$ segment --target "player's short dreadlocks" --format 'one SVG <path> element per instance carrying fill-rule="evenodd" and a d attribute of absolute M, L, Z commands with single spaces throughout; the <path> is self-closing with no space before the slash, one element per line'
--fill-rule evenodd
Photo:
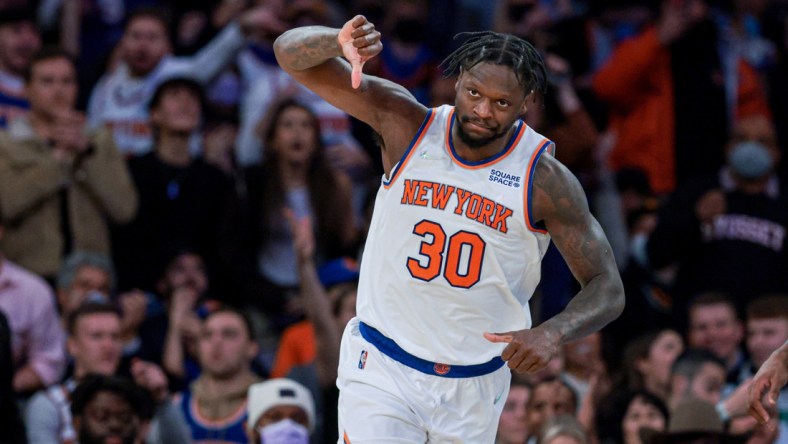
<path fill-rule="evenodd" d="M 544 94 L 546 87 L 546 73 L 544 63 L 540 54 L 529 42 L 515 36 L 491 31 L 484 31 L 480 32 L 466 32 L 455 35 L 455 39 L 465 36 L 469 36 L 465 42 L 440 64 L 445 66 L 444 75 L 449 76 L 455 73 L 459 68 L 466 71 L 480 63 L 485 62 L 507 66 L 512 68 L 519 82 L 524 88 L 527 93 L 538 90 Z"/>

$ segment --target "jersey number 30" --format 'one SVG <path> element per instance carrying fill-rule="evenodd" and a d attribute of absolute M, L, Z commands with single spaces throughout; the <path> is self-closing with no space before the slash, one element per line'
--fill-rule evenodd
<path fill-rule="evenodd" d="M 422 266 L 419 259 L 409 257 L 407 261 L 407 268 L 414 278 L 430 282 L 440 275 L 442 269 L 444 277 L 452 287 L 470 288 L 480 280 L 482 261 L 486 244 L 478 234 L 466 231 L 459 231 L 450 236 L 447 243 L 447 236 L 440 224 L 427 220 L 423 220 L 414 226 L 413 233 L 425 239 L 420 244 L 419 254 L 427 258 L 426 265 Z M 460 269 L 461 259 L 467 253 L 467 270 L 463 273 Z M 431 242 L 427 235 L 431 235 Z"/>

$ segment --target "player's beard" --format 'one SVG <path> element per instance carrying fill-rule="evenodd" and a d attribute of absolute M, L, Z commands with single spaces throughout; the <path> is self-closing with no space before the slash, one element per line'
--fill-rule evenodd
<path fill-rule="evenodd" d="M 463 123 L 466 122 L 470 122 L 471 119 L 466 116 L 460 118 L 455 112 L 455 125 L 458 131 L 457 132 L 460 139 L 465 145 L 472 149 L 478 149 L 482 148 L 506 135 L 508 131 L 503 131 L 495 132 L 490 136 L 478 138 L 472 136 L 464 130 Z"/>

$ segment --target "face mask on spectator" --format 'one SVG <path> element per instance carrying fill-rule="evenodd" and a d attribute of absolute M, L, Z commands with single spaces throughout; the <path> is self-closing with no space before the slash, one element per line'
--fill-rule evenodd
<path fill-rule="evenodd" d="M 745 179 L 757 179 L 769 173 L 772 169 L 774 160 L 767 147 L 760 143 L 752 141 L 744 141 L 736 144 L 730 153 L 728 159 L 728 164 L 735 173 Z"/>
<path fill-rule="evenodd" d="M 261 439 L 261 444 L 309 444 L 308 428 L 288 418 L 258 429 Z"/>
<path fill-rule="evenodd" d="M 109 303 L 109 298 L 104 294 L 96 290 L 91 290 L 85 297 L 84 303 Z"/>

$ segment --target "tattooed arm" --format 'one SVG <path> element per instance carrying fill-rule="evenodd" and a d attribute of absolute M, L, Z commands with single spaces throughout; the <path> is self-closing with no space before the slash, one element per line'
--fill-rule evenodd
<path fill-rule="evenodd" d="M 485 333 L 485 337 L 492 342 L 509 342 L 501 357 L 508 362 L 509 367 L 521 371 L 535 372 L 544 367 L 559 350 L 562 344 L 582 337 L 600 329 L 620 315 L 624 307 L 624 294 L 623 287 L 610 246 L 599 224 L 590 213 L 583 190 L 574 175 L 551 155 L 542 155 L 535 169 L 531 199 L 534 220 L 544 222 L 553 241 L 581 286 L 581 290 L 561 313 L 530 330 L 495 334 Z"/>
<path fill-rule="evenodd" d="M 356 16 L 339 29 L 313 26 L 292 29 L 277 38 L 274 48 L 278 63 L 290 75 L 330 103 L 369 125 L 383 137 L 385 147 L 383 153 L 393 164 L 399 161 L 407 146 L 426 116 L 427 109 L 422 105 L 403 87 L 390 81 L 372 76 L 361 76 L 361 68 L 367 60 L 377 55 L 382 49 L 379 32 L 362 16 Z"/>

